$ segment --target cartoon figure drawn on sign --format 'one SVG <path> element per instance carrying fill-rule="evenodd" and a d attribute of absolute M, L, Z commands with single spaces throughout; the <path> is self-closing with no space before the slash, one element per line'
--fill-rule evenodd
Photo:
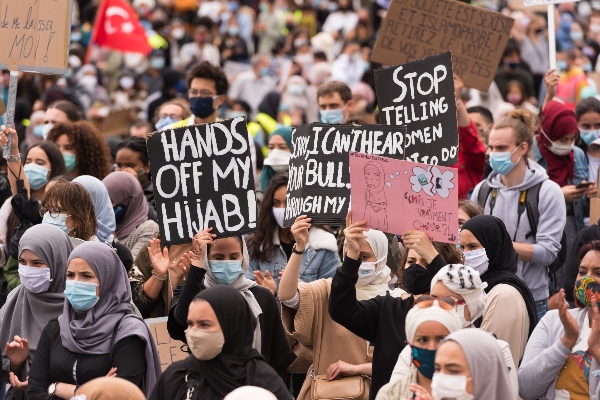
<path fill-rule="evenodd" d="M 454 179 L 454 171 L 448 170 L 442 173 L 437 166 L 428 166 L 427 169 L 420 167 L 414 167 L 412 173 L 414 174 L 410 178 L 413 192 L 417 193 L 422 192 L 432 197 L 436 195 L 436 194 L 443 198 L 448 198 L 450 194 L 450 190 L 454 188 L 455 184 L 451 181 Z"/>
<path fill-rule="evenodd" d="M 364 166 L 364 175 L 367 188 L 365 192 L 365 219 L 370 226 L 376 226 L 379 230 L 386 231 L 388 226 L 386 210 L 387 208 L 387 201 L 384 189 L 385 172 L 381 164 L 378 162 L 371 161 Z"/>

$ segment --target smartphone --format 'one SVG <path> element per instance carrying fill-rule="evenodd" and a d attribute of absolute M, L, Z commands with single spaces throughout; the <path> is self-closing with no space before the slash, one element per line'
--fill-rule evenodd
<path fill-rule="evenodd" d="M 575 189 L 582 189 L 590 187 L 592 184 L 592 182 L 586 182 L 585 183 L 581 183 L 575 187 L 577 188 Z"/>

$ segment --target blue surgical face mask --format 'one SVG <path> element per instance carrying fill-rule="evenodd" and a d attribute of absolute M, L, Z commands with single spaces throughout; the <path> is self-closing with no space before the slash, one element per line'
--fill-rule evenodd
<path fill-rule="evenodd" d="M 268 67 L 262 67 L 259 69 L 259 73 L 260 77 L 265 77 L 270 75 L 271 69 Z"/>
<path fill-rule="evenodd" d="M 39 138 L 43 138 L 44 125 L 42 124 L 43 125 L 38 125 L 33 128 L 33 132 L 35 136 Z"/>
<path fill-rule="evenodd" d="M 320 118 L 321 122 L 328 124 L 340 124 L 344 122 L 344 113 L 343 115 L 344 108 L 329 110 L 320 110 Z"/>
<path fill-rule="evenodd" d="M 159 119 L 155 125 L 155 126 L 158 131 L 162 130 L 166 127 L 175 123 L 179 121 L 169 116 L 166 116 L 166 117 Z"/>
<path fill-rule="evenodd" d="M 48 180 L 47 178 L 49 170 L 46 168 L 32 162 L 25 165 L 24 167 L 24 171 L 30 185 L 31 189 L 36 190 L 41 188 L 47 184 Z"/>
<path fill-rule="evenodd" d="M 151 57 L 150 64 L 151 68 L 158 70 L 160 70 L 164 69 L 166 62 L 165 58 L 163 57 L 153 57 L 152 59 Z"/>
<path fill-rule="evenodd" d="M 579 41 L 583 39 L 584 37 L 583 32 L 581 31 L 571 31 L 570 33 L 570 37 L 572 41 Z"/>
<path fill-rule="evenodd" d="M 558 60 L 557 63 L 557 69 L 560 71 L 566 71 L 568 67 L 568 65 L 566 61 L 564 60 Z"/>
<path fill-rule="evenodd" d="M 66 214 L 60 214 L 56 217 L 51 216 L 50 212 L 46 212 L 43 217 L 42 223 L 52 225 L 60 229 L 68 235 L 70 233 L 70 229 L 66 227 L 66 218 L 69 216 Z"/>
<path fill-rule="evenodd" d="M 512 152 L 492 152 L 490 155 L 490 165 L 494 171 L 501 175 L 507 175 L 517 164 L 520 158 L 514 164 L 511 160 L 511 156 L 521 147 L 519 146 Z"/>
<path fill-rule="evenodd" d="M 226 116 L 229 119 L 237 118 L 239 117 L 243 117 L 248 118 L 247 114 L 246 113 L 242 111 L 238 111 L 230 110 L 231 111 L 227 111 Z"/>
<path fill-rule="evenodd" d="M 30 293 L 42 293 L 47 291 L 52 281 L 49 267 L 40 268 L 19 264 L 18 271 L 21 283 Z"/>
<path fill-rule="evenodd" d="M 595 129 L 597 130 L 580 130 L 580 136 L 583 141 L 588 145 L 600 137 L 600 129 Z"/>
<path fill-rule="evenodd" d="M 82 33 L 80 32 L 71 32 L 70 38 L 71 40 L 71 42 L 80 42 L 82 38 Z"/>
<path fill-rule="evenodd" d="M 432 379 L 434 373 L 434 369 L 436 350 L 431 350 L 412 346 L 412 352 L 413 362 L 421 374 L 428 379 Z"/>
<path fill-rule="evenodd" d="M 69 153 L 64 153 L 65 152 L 62 153 L 65 165 L 66 168 L 69 173 L 73 171 L 77 165 L 76 161 L 76 157 L 75 154 Z"/>
<path fill-rule="evenodd" d="M 75 310 L 80 312 L 89 310 L 98 302 L 99 298 L 96 294 L 96 289 L 98 285 L 94 283 L 78 281 L 76 280 L 67 280 L 64 295 Z"/>
<path fill-rule="evenodd" d="M 230 26 L 227 31 L 227 33 L 231 36 L 235 36 L 239 35 L 239 27 L 237 26 Z"/>
<path fill-rule="evenodd" d="M 209 262 L 210 270 L 212 274 L 220 285 L 231 285 L 239 276 L 243 274 L 242 264 L 242 260 L 210 260 Z"/>
<path fill-rule="evenodd" d="M 189 99 L 190 104 L 190 108 L 194 116 L 203 119 L 208 117 L 213 114 L 215 110 L 213 106 L 213 97 L 195 97 Z"/>

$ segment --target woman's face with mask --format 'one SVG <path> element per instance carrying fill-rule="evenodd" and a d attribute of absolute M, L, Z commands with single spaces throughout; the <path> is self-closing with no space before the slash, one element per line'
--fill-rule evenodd
<path fill-rule="evenodd" d="M 436 350 L 443 339 L 450 334 L 449 330 L 442 324 L 436 321 L 427 321 L 420 324 L 415 333 L 412 345 L 413 346 L 430 350 Z"/>
<path fill-rule="evenodd" d="M 269 151 L 276 149 L 284 151 L 291 152 L 291 151 L 288 146 L 284 139 L 280 136 L 278 135 L 274 135 L 270 138 L 268 146 Z"/>
<path fill-rule="evenodd" d="M 464 299 L 461 295 L 451 291 L 439 280 L 434 286 L 430 294 L 433 297 L 441 298 L 448 297 L 456 299 L 457 302 L 456 309 L 459 314 L 459 317 L 461 317 L 460 307 L 461 308 L 465 308 L 462 316 L 467 321 L 471 321 L 471 315 L 469 310 L 465 303 L 464 304 Z M 461 306 L 465 305 L 464 307 Z"/>
<path fill-rule="evenodd" d="M 215 245 L 210 247 L 208 250 L 208 259 L 211 260 L 227 261 L 236 260 L 242 260 L 243 256 L 242 251 L 242 247 L 237 237 L 232 237 L 228 238 L 219 239 L 215 240 Z"/>
<path fill-rule="evenodd" d="M 440 345 L 436 353 L 435 364 L 435 372 L 455 376 L 465 376 L 471 379 L 472 375 L 465 355 L 459 344 L 453 341 L 447 341 Z M 473 380 L 468 378 L 467 382 L 466 391 L 469 394 L 473 394 Z"/>
<path fill-rule="evenodd" d="M 25 265 L 30 267 L 39 268 L 49 268 L 33 251 L 26 249 L 21 252 L 21 254 L 19 257 L 19 264 Z"/>
<path fill-rule="evenodd" d="M 222 330 L 216 315 L 210 304 L 207 301 L 197 300 L 191 303 L 189 307 L 187 322 L 188 328 L 196 328 L 208 332 L 217 332 Z"/>

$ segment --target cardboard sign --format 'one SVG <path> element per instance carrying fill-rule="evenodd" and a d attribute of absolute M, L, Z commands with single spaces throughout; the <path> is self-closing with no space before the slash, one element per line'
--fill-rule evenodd
<path fill-rule="evenodd" d="M 331 125 L 319 123 L 297 127 L 292 134 L 292 139 L 294 150 L 290 159 L 288 191 L 284 222 L 285 227 L 291 226 L 299 215 L 307 215 L 312 218 L 312 224 L 339 225 L 344 223 L 349 206 L 350 194 L 350 181 L 348 161 L 349 151 L 358 151 L 400 159 L 404 159 L 404 139 L 406 132 L 406 126 L 364 125 L 360 126 L 342 125 Z"/>
<path fill-rule="evenodd" d="M 70 29 L 72 0 L 0 0 L 0 69 L 20 70 L 34 72 L 53 74 L 67 74 L 68 47 L 70 38 Z"/>
<path fill-rule="evenodd" d="M 185 344 L 181 341 L 173 340 L 169 335 L 167 329 L 167 323 L 168 317 L 163 317 L 159 318 L 146 319 L 145 321 L 148 326 L 157 347 L 162 369 L 164 372 L 168 366 L 177 361 L 180 361 L 186 358 L 189 354 L 181 350 L 181 346 Z"/>
<path fill-rule="evenodd" d="M 415 163 L 361 153 L 350 152 L 351 207 L 353 221 L 366 220 L 370 228 L 399 235 L 408 230 L 419 230 L 427 232 L 430 240 L 457 244 L 458 238 L 458 182 L 457 169 L 438 166 Z"/>
<path fill-rule="evenodd" d="M 6 112 L 6 108 L 4 103 L 2 99 L 0 99 L 0 116 L 4 114 Z"/>
<path fill-rule="evenodd" d="M 556 4 L 570 2 L 577 2 L 581 0 L 523 0 L 523 5 L 526 7 L 541 5 Z"/>
<path fill-rule="evenodd" d="M 213 228 L 212 233 L 220 237 L 237 236 L 257 231 L 257 207 L 253 172 L 245 118 L 236 118 L 213 123 L 170 129 L 154 133 L 147 141 L 162 245 L 186 243 L 190 243 L 196 233 L 209 227 Z"/>
<path fill-rule="evenodd" d="M 439 55 L 401 65 L 375 70 L 375 77 L 377 100 L 379 106 L 381 123 L 388 125 L 407 125 L 407 133 L 405 142 L 406 160 L 423 163 L 449 166 L 458 163 L 458 135 L 451 54 L 447 52 Z"/>
<path fill-rule="evenodd" d="M 514 20 L 498 13 L 453 0 L 393 0 L 381 27 L 372 56 L 373 61 L 388 65 L 400 64 L 428 57 L 450 50 L 452 51 L 453 71 L 460 76 L 467 86 L 486 92 L 494 78 L 503 51 L 508 41 Z"/>

